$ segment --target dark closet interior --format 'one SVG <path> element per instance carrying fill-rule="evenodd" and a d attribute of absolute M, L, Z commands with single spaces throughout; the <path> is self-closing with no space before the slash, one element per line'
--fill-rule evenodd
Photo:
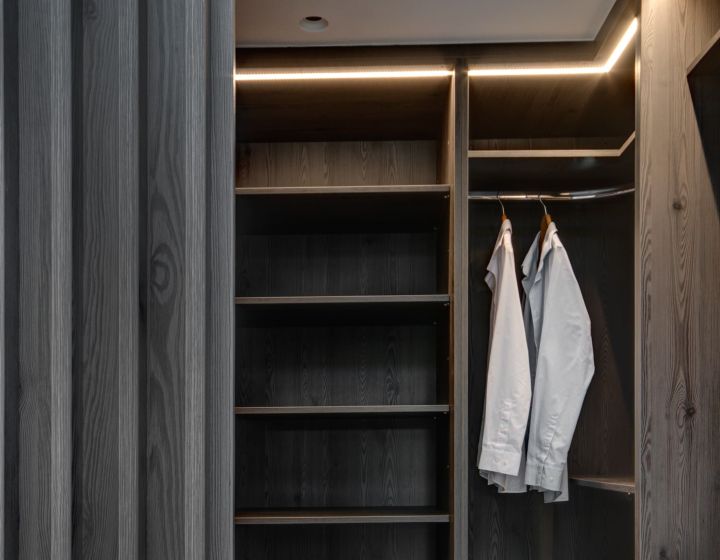
<path fill-rule="evenodd" d="M 480 63 L 473 57 L 445 56 L 436 77 L 392 79 L 253 79 L 253 72 L 317 71 L 312 52 L 284 71 L 276 54 L 251 53 L 238 59 L 236 180 L 235 557 L 248 560 L 291 558 L 436 559 L 470 559 L 634 558 L 635 334 L 635 50 L 625 49 L 611 72 L 568 76 L 478 76 L 467 73 Z M 596 371 L 584 404 L 568 462 L 571 482 L 569 503 L 544 504 L 541 494 L 501 495 L 477 474 L 476 460 L 485 393 L 490 293 L 483 279 L 500 224 L 501 209 L 494 196 L 501 195 L 511 221 L 518 268 L 536 233 L 544 210 L 535 198 L 542 194 L 566 247 L 591 318 Z M 342 48 L 329 58 L 332 70 L 362 70 L 366 53 Z M 559 198 L 591 192 L 601 197 L 566 201 Z"/>

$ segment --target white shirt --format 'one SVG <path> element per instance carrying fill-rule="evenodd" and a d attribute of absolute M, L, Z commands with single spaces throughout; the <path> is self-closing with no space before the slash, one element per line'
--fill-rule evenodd
<path fill-rule="evenodd" d="M 485 279 L 492 293 L 492 303 L 490 319 L 487 381 L 484 414 L 478 454 L 478 467 L 482 476 L 488 479 L 488 483 L 497 485 L 501 492 L 524 492 L 526 488 L 521 468 L 525 458 L 524 445 L 531 400 L 531 383 L 528 350 L 515 267 L 514 255 L 511 238 L 512 229 L 510 220 L 505 220 L 502 224 L 491 259 L 487 267 L 488 272 Z"/>
<path fill-rule="evenodd" d="M 594 373 L 594 363 L 590 319 L 566 252 L 559 238 L 555 224 L 550 223 L 542 247 L 540 261 L 538 266 L 538 240 L 537 236 L 523 263 L 524 278 L 522 282 L 526 296 L 524 315 L 531 368 L 534 373 L 533 394 L 524 482 L 535 489 L 545 491 L 545 502 L 568 500 L 567 483 L 567 456 L 587 388 Z"/>

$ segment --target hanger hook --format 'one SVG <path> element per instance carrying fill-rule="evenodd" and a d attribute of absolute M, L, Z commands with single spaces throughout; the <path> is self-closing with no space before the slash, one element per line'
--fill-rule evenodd
<path fill-rule="evenodd" d="M 499 190 L 496 194 L 496 198 L 501 207 L 503 217 L 506 213 L 505 210 L 504 205 L 500 197 Z"/>
<path fill-rule="evenodd" d="M 544 210 L 544 214 L 547 215 L 548 213 L 547 208 L 545 204 L 542 199 L 542 195 L 538 195 L 537 199 L 542 206 Z"/>

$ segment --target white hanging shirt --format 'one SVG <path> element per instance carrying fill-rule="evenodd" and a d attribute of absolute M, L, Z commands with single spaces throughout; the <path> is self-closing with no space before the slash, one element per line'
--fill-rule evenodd
<path fill-rule="evenodd" d="M 505 219 L 502 224 L 491 259 L 487 268 L 486 282 L 492 292 L 492 303 L 490 319 L 487 382 L 484 413 L 478 455 L 478 467 L 481 475 L 488 479 L 488 483 L 497 485 L 501 492 L 524 492 L 526 488 L 522 472 L 522 465 L 525 459 L 524 444 L 531 399 L 531 383 L 528 350 L 515 267 L 514 255 L 511 238 L 512 229 L 510 220 Z"/>
<path fill-rule="evenodd" d="M 534 373 L 533 394 L 524 482 L 535 489 L 545 491 L 545 502 L 568 500 L 567 483 L 567 456 L 584 398 L 594 372 L 594 363 L 590 321 L 581 293 L 566 252 L 558 236 L 556 224 L 552 223 L 548 226 L 538 265 L 538 235 L 523 263 L 523 286 L 526 296 L 523 312 L 528 343 L 531 369 Z"/>

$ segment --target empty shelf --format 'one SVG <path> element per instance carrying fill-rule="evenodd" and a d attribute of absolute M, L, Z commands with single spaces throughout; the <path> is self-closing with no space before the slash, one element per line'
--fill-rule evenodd
<path fill-rule="evenodd" d="M 253 326 L 325 324 L 413 324 L 434 323 L 447 316 L 446 312 L 450 302 L 450 296 L 446 294 L 429 294 L 427 295 L 373 295 L 262 297 L 236 297 L 235 302 L 240 312 L 238 318 L 245 326 Z"/>
<path fill-rule="evenodd" d="M 269 510 L 243 511 L 236 514 L 234 520 L 236 525 L 296 525 L 319 524 L 378 524 L 421 523 L 449 523 L 449 514 L 428 508 L 399 508 L 353 508 L 341 509 Z"/>
<path fill-rule="evenodd" d="M 576 476 L 570 475 L 569 479 L 578 485 L 597 489 L 630 494 L 635 494 L 635 484 L 632 477 L 612 476 L 586 476 L 588 475 Z"/>
<path fill-rule="evenodd" d="M 353 232 L 357 233 L 435 231 L 446 227 L 450 186 L 446 184 L 424 185 L 322 186 L 242 187 L 236 189 L 236 222 L 239 234 L 275 234 Z"/>
<path fill-rule="evenodd" d="M 269 406 L 265 407 L 243 406 L 234 407 L 235 414 L 241 416 L 258 416 L 325 415 L 331 416 L 368 415 L 408 415 L 412 416 L 419 415 L 448 414 L 450 405 L 438 404 L 434 405 L 379 405 L 357 406 Z"/>

